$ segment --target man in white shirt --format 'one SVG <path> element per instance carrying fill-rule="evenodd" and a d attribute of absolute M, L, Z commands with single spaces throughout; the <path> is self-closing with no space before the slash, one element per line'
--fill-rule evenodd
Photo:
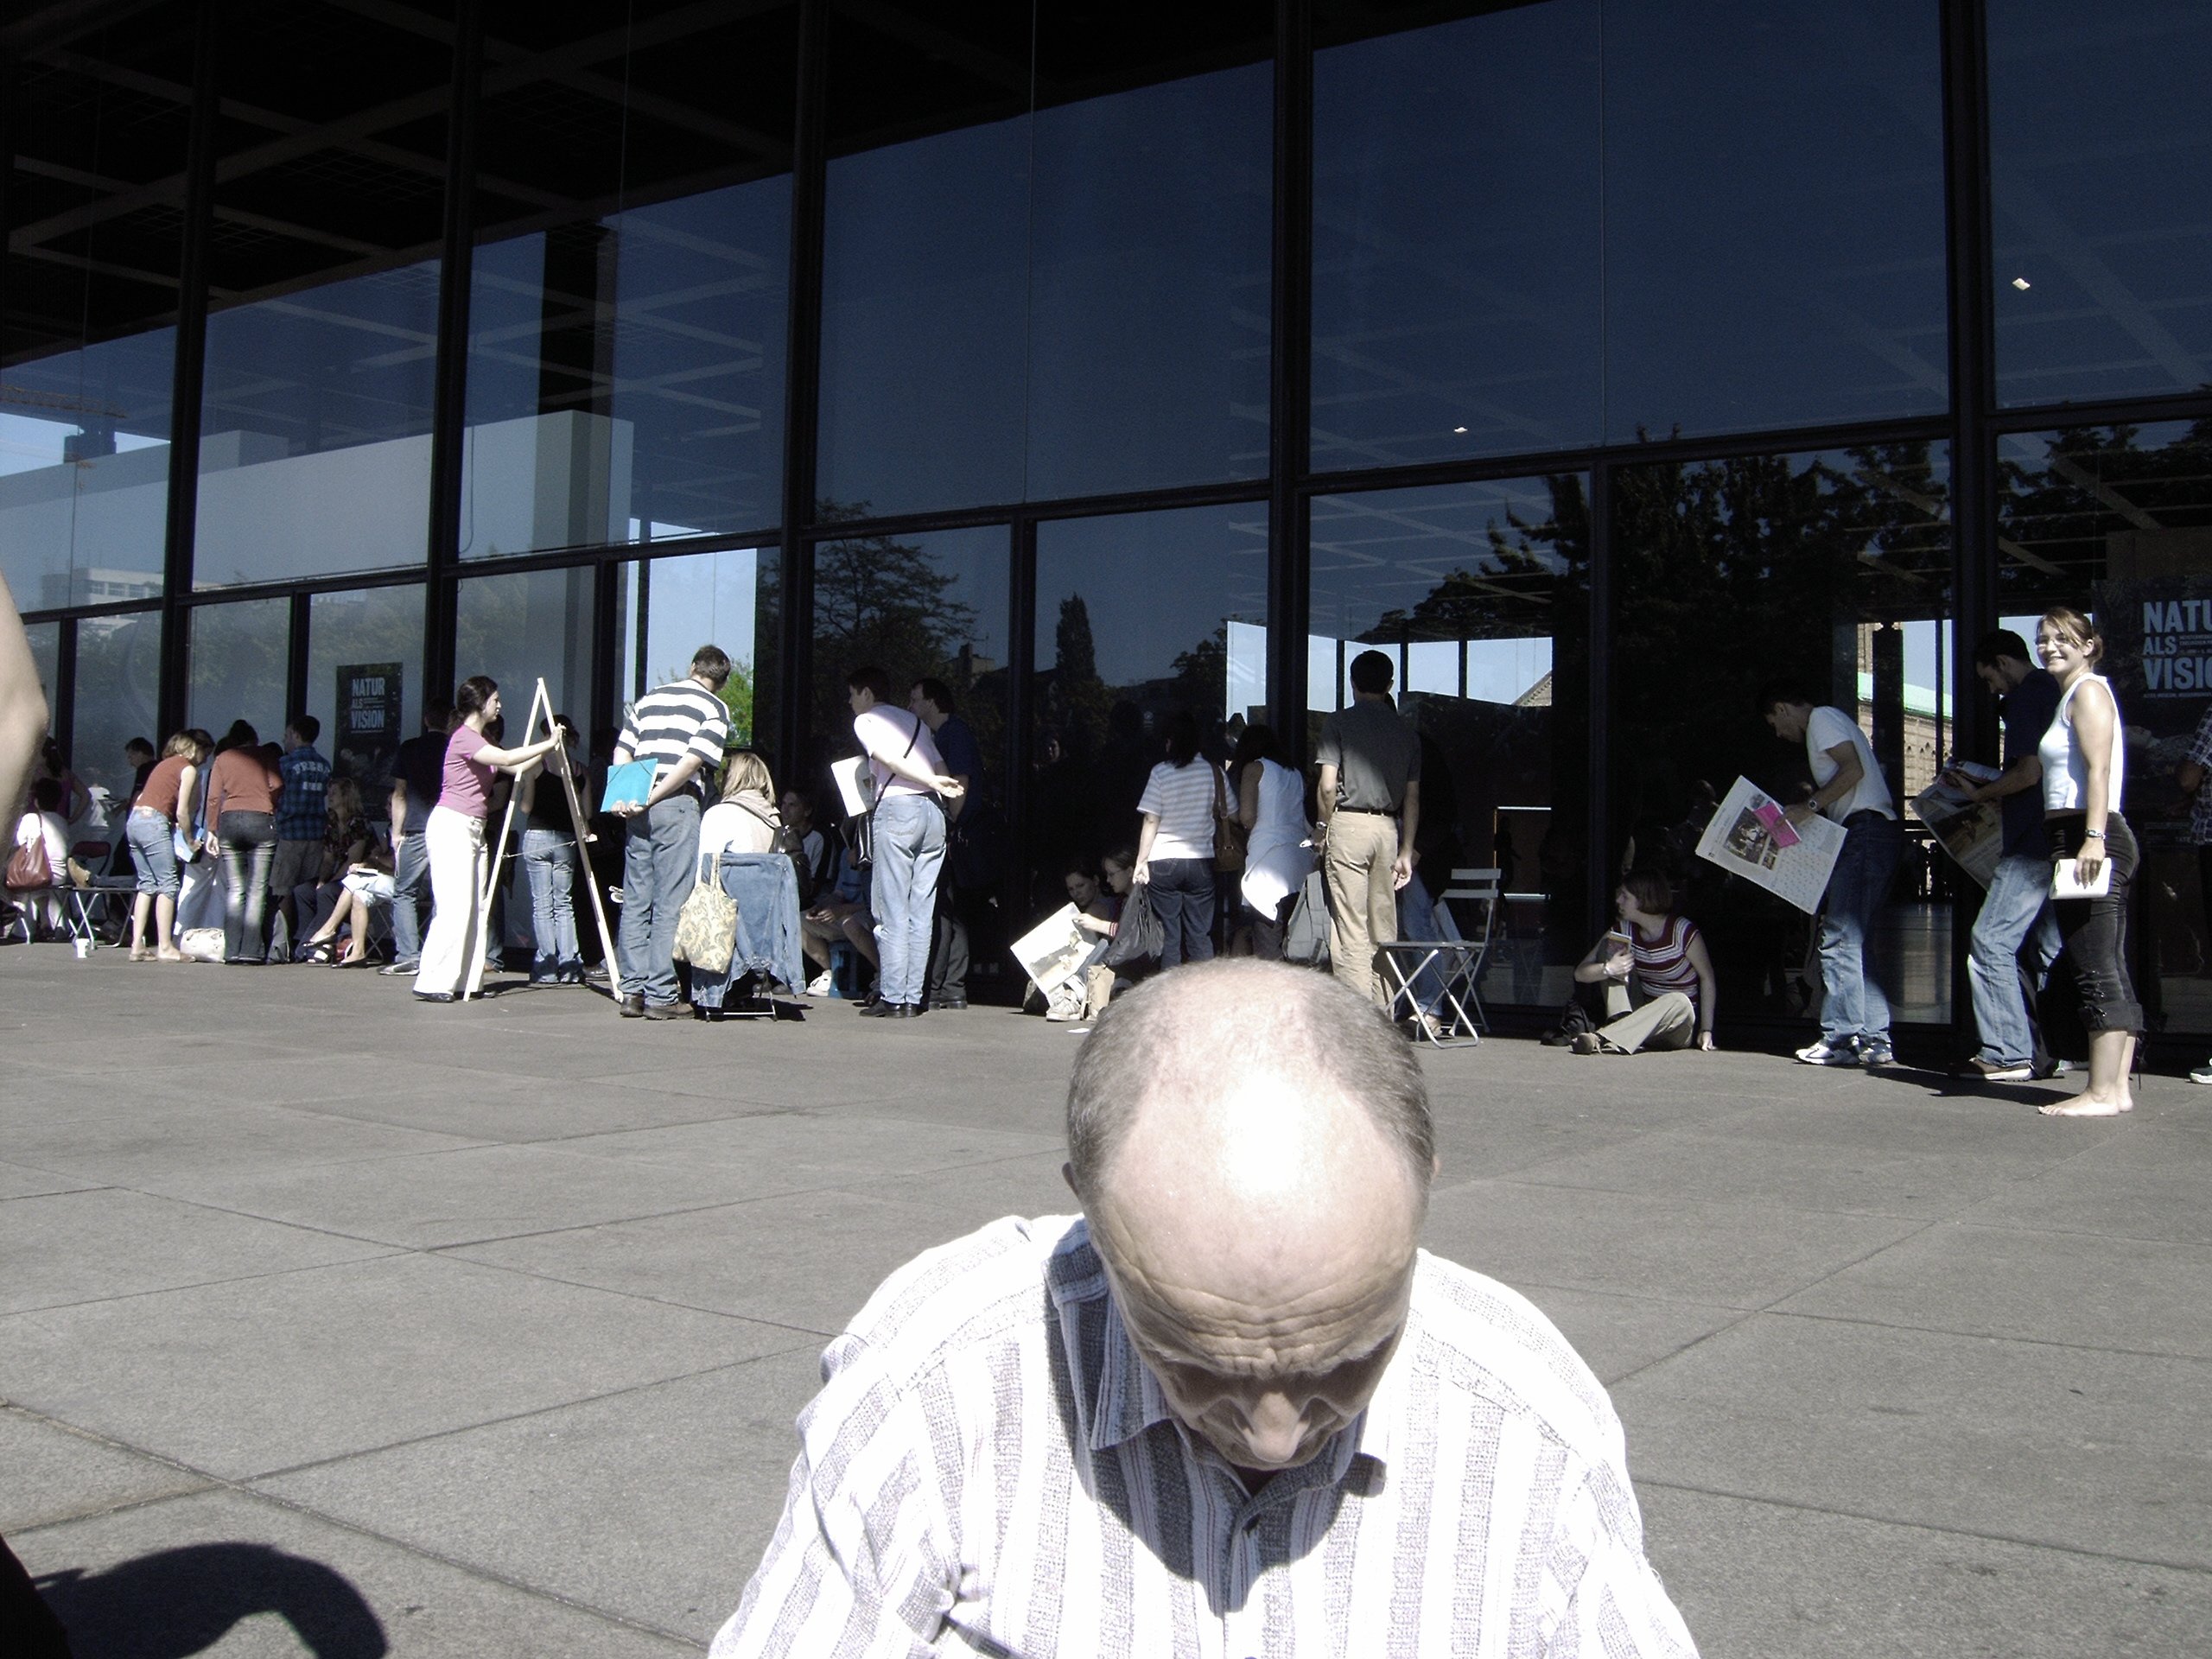
<path fill-rule="evenodd" d="M 1890 1004 L 1873 967 L 1869 938 L 1875 918 L 1890 889 L 1903 849 L 1903 833 L 1890 791 L 1858 721 L 1838 708 L 1815 704 L 1791 682 L 1770 682 L 1757 693 L 1757 709 L 1780 740 L 1804 743 L 1815 788 L 1808 800 L 1787 808 L 1792 823 L 1807 823 L 1816 811 L 1844 827 L 1847 837 L 1828 879 L 1818 945 L 1824 991 L 1821 1040 L 1796 1052 L 1798 1060 L 1809 1065 L 1876 1066 L 1892 1063 Z"/>
<path fill-rule="evenodd" d="M 1647 1557 L 1620 1425 L 1599 1382 L 1539 1310 L 1503 1286 L 1416 1249 L 1437 1158 L 1419 1059 L 1368 999 L 1308 970 L 1248 959 L 1187 965 L 1116 999 L 1083 1046 L 1070 1086 L 1068 1179 L 1084 1215 L 999 1221 L 896 1272 L 824 1355 L 824 1388 L 805 1410 L 783 1519 L 735 1613 L 714 1641 L 714 1659 L 921 1659 L 933 1654 L 1019 1654 L 1033 1659 L 1243 1659 L 1263 1653 L 1404 1659 L 1694 1659 L 1694 1644 Z"/>
<path fill-rule="evenodd" d="M 869 760 L 875 803 L 870 814 L 871 895 L 879 956 L 878 989 L 860 1008 L 864 1016 L 914 1018 L 924 1013 L 925 980 L 935 915 L 937 882 L 944 859 L 946 824 L 941 798 L 959 798 L 966 785 L 948 773 L 926 724 L 917 715 L 896 706 L 889 677 L 879 667 L 863 664 L 847 677 L 855 738 Z"/>

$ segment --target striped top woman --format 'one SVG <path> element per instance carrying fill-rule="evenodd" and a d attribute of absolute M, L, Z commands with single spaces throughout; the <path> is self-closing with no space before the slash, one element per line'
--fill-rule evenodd
<path fill-rule="evenodd" d="M 1717 981 L 1706 943 L 1694 923 L 1673 911 L 1671 891 L 1665 877 L 1652 871 L 1635 871 L 1625 876 L 1615 895 L 1619 921 L 1592 949 L 1573 971 L 1578 983 L 1605 986 L 1611 1022 L 1594 1033 L 1584 1033 L 1573 1045 L 1580 1053 L 1634 1052 L 1643 1047 L 1690 1047 L 1711 1051 L 1717 1003 Z"/>

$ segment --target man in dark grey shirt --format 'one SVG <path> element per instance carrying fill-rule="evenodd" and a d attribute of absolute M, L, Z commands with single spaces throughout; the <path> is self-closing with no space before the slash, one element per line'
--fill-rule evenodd
<path fill-rule="evenodd" d="M 1395 893 L 1411 880 L 1420 810 L 1420 750 L 1418 734 L 1395 708 L 1390 695 L 1395 667 L 1386 653 L 1368 650 L 1354 658 L 1349 669 L 1355 697 L 1351 707 L 1325 717 L 1319 735 L 1318 805 L 1323 838 L 1322 862 L 1330 898 L 1332 967 L 1335 976 L 1350 988 L 1383 1005 L 1388 998 L 1373 969 L 1375 948 L 1397 938 Z"/>

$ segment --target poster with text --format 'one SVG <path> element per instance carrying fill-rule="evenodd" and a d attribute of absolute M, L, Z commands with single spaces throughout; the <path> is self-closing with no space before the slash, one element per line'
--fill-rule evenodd
<path fill-rule="evenodd" d="M 396 662 L 340 666 L 336 671 L 337 730 L 331 737 L 334 775 L 352 778 L 362 786 L 365 806 L 375 807 L 374 791 L 390 785 L 401 735 L 403 664 Z"/>
<path fill-rule="evenodd" d="M 2206 710 L 2212 709 L 2212 576 L 2168 575 L 2108 580 L 2094 584 L 2094 616 L 2107 648 L 2101 666 L 2119 702 L 2128 748 L 2126 810 L 2131 821 L 2148 827 L 2187 810 L 2174 775 Z"/>

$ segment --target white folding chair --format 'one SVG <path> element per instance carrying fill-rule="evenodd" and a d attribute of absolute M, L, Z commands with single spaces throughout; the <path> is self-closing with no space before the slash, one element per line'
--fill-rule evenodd
<path fill-rule="evenodd" d="M 1501 896 L 1501 870 L 1492 868 L 1454 869 L 1449 887 L 1433 899 L 1434 938 L 1403 939 L 1376 947 L 1376 962 L 1390 995 L 1387 1012 L 1395 1020 L 1408 1014 L 1414 1019 L 1420 1036 L 1438 1048 L 1478 1045 L 1488 1021 L 1478 995 L 1479 979 L 1495 935 Z M 1469 907 L 1465 927 L 1451 907 L 1456 903 Z M 1432 976 L 1433 991 L 1421 984 L 1425 976 Z"/>

